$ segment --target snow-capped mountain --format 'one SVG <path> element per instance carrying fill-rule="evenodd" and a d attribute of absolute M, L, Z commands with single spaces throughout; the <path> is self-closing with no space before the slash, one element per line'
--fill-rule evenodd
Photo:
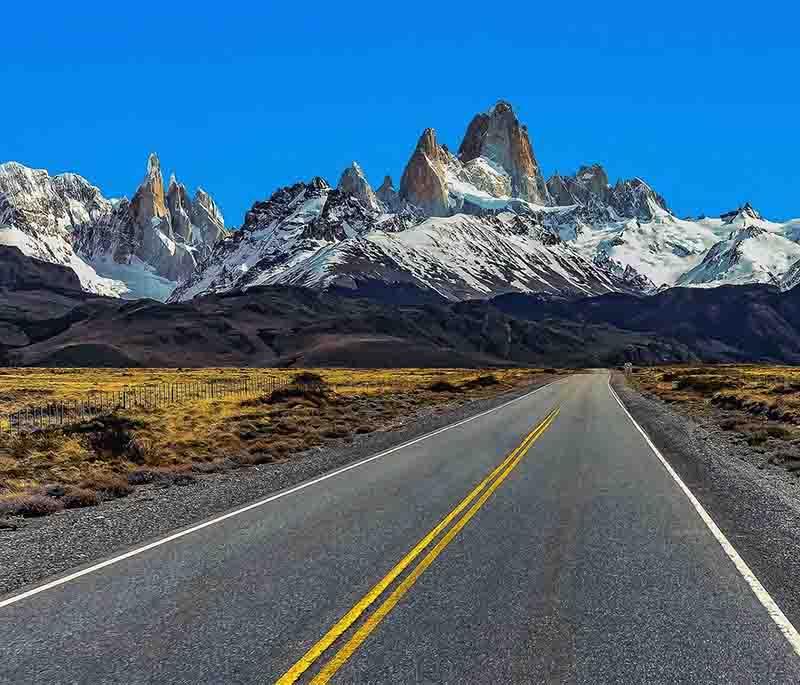
<path fill-rule="evenodd" d="M 199 294 L 276 283 L 313 287 L 355 287 L 360 280 L 376 280 L 388 283 L 408 283 L 431 289 L 449 299 L 476 298 L 513 290 L 582 294 L 617 291 L 636 291 L 647 285 L 625 269 L 589 260 L 542 225 L 534 216 L 507 211 L 481 216 L 458 213 L 448 217 L 425 217 L 408 209 L 393 214 L 367 207 L 356 195 L 330 187 L 320 178 L 279 190 L 267 202 L 256 204 L 247 216 L 243 227 L 218 244 L 208 262 L 174 292 L 171 300 L 189 299 Z M 347 179 L 358 172 L 355 165 L 342 176 Z"/>
<path fill-rule="evenodd" d="M 474 117 L 456 156 L 437 142 L 434 129 L 425 129 L 404 171 L 398 192 L 388 175 L 375 193 L 355 162 L 344 172 L 336 190 L 319 178 L 278 190 L 267 202 L 256 203 L 239 231 L 217 244 L 210 258 L 172 294 L 171 300 L 187 299 L 202 293 L 280 283 L 316 287 L 356 287 L 364 280 L 417 285 L 451 299 L 486 297 L 509 291 L 535 291 L 555 294 L 588 295 L 614 291 L 641 292 L 654 288 L 647 278 L 604 254 L 587 254 L 565 240 L 551 225 L 560 209 L 549 206 L 550 195 L 526 131 L 507 103 L 500 102 L 488 112 Z"/>
<path fill-rule="evenodd" d="M 173 179 L 165 196 L 158 158 L 151 154 L 145 178 L 132 199 L 110 200 L 104 197 L 99 189 L 80 176 L 69 173 L 56 176 L 12 162 L 0 165 L 0 244 L 16 246 L 26 255 L 72 268 L 78 276 L 84 289 L 99 294 L 128 298 L 147 297 L 165 300 L 180 280 L 189 276 L 200 261 L 209 255 L 214 242 L 226 233 L 222 215 L 211 197 L 200 188 L 191 200 L 184 186 Z"/>
<path fill-rule="evenodd" d="M 84 179 L 71 173 L 56 177 L 12 163 L 0 166 L 0 242 L 19 246 L 27 254 L 74 268 L 86 290 L 117 296 L 181 300 L 201 294 L 269 284 L 357 288 L 376 280 L 386 287 L 411 284 L 451 299 L 481 298 L 514 291 L 580 296 L 616 291 L 646 293 L 675 285 L 705 287 L 724 284 L 770 283 L 786 289 L 800 282 L 800 219 L 781 224 L 765 220 L 749 203 L 718 218 L 681 219 L 673 214 L 664 198 L 640 177 L 613 182 L 600 164 L 582 165 L 574 175 L 555 174 L 545 181 L 526 127 L 519 122 L 510 104 L 502 101 L 471 120 L 456 154 L 437 140 L 435 129 L 424 129 L 396 187 L 388 174 L 375 191 L 356 162 L 343 171 L 336 189 L 319 177 L 277 190 L 268 200 L 255 202 L 239 229 L 228 234 L 216 203 L 200 188 L 192 198 L 173 175 L 165 191 L 158 157 L 150 156 L 145 177 L 132 199 L 109 200 Z"/>

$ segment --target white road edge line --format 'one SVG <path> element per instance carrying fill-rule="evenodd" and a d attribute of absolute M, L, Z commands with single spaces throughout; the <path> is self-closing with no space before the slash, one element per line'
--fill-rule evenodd
<path fill-rule="evenodd" d="M 710 531 L 768 613 L 797 655 L 800 656 L 800 634 L 785 615 L 771 596 L 711 517 L 680 477 L 657 448 L 644 430 L 634 418 L 625 406 L 611 385 L 611 377 L 609 374 L 608 387 L 611 394 L 637 429 L 668 472 L 686 496 Z"/>
<path fill-rule="evenodd" d="M 62 577 L 7 598 L 0 601 L 0 609 L 45 591 L 59 586 L 112 565 L 188 535 L 307 488 L 400 450 L 409 447 L 422 441 L 490 414 L 529 397 L 561 381 L 559 379 L 495 407 L 475 415 L 438 429 L 402 444 L 281 491 L 265 498 L 154 541 Z"/>

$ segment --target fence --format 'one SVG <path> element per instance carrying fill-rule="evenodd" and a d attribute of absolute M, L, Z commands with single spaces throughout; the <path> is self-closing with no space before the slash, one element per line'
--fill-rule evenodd
<path fill-rule="evenodd" d="M 258 376 L 226 381 L 195 381 L 134 386 L 111 392 L 96 391 L 89 393 L 83 400 L 61 400 L 42 405 L 31 405 L 7 415 L 5 423 L 11 431 L 22 431 L 49 428 L 82 421 L 118 410 L 140 409 L 149 410 L 185 401 L 252 395 L 267 393 L 290 383 L 292 379 L 269 376 Z"/>

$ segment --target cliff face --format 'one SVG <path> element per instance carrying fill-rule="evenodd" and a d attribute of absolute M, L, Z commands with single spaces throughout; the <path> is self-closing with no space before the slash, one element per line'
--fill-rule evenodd
<path fill-rule="evenodd" d="M 447 152 L 437 144 L 435 131 L 430 128 L 423 132 L 401 178 L 400 196 L 430 216 L 446 216 L 451 212 L 446 175 Z"/>
<path fill-rule="evenodd" d="M 526 127 L 519 122 L 510 104 L 500 101 L 489 112 L 476 115 L 469 125 L 458 154 L 459 159 L 466 164 L 477 158 L 482 157 L 501 167 L 511 177 L 511 192 L 513 196 L 536 204 L 549 204 L 549 193 L 531 144 Z"/>
<path fill-rule="evenodd" d="M 338 187 L 342 192 L 349 194 L 355 197 L 368 209 L 374 211 L 382 211 L 382 207 L 375 193 L 367 181 L 360 166 L 354 161 L 343 173 L 340 179 Z"/>

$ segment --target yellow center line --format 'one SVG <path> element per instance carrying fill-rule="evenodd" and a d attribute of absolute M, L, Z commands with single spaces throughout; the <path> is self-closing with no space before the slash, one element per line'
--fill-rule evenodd
<path fill-rule="evenodd" d="M 311 681 L 311 685 L 325 685 L 344 664 L 417 581 L 417 580 L 477 512 L 520 462 L 535 441 L 549 426 L 555 419 L 559 411 L 557 408 L 547 419 L 535 439 L 531 440 L 497 479 L 493 482 L 460 520 L 452 527 L 390 595 L 358 629 L 346 644 L 340 649 Z"/>
<path fill-rule="evenodd" d="M 533 429 L 517 447 L 448 514 L 396 565 L 369 591 L 314 645 L 277 681 L 275 685 L 290 685 L 296 682 L 300 677 L 341 635 L 345 633 L 391 584 L 433 541 L 500 473 L 503 480 L 508 473 L 503 470 L 514 461 L 514 467 L 519 459 L 552 422 L 559 410 L 554 408 L 537 427 Z M 482 501 L 489 497 L 486 494 Z M 488 494 L 494 491 L 495 486 Z"/>

